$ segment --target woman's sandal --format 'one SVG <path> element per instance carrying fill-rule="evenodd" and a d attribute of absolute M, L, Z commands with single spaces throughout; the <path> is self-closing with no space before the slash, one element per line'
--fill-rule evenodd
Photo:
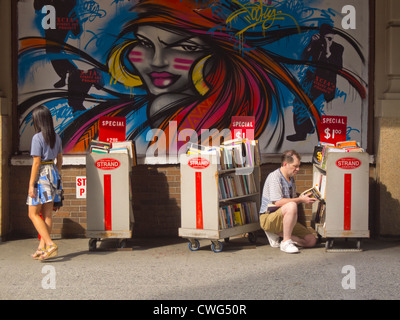
<path fill-rule="evenodd" d="M 56 257 L 58 254 L 58 248 L 56 244 L 55 244 L 48 246 L 41 256 L 40 255 L 39 260 L 44 260 L 48 259 L 52 257 Z"/>
<path fill-rule="evenodd" d="M 31 255 L 33 259 L 37 259 L 36 260 L 40 258 L 43 254 L 45 250 L 44 248 L 38 248 L 35 253 Z"/>

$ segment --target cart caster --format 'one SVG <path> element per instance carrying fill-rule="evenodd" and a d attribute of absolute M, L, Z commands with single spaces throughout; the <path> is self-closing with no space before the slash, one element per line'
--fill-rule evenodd
<path fill-rule="evenodd" d="M 327 250 L 331 249 L 333 246 L 333 239 L 326 239 L 325 248 Z"/>
<path fill-rule="evenodd" d="M 200 244 L 198 240 L 196 239 L 192 239 L 194 240 L 189 240 L 189 242 L 188 246 L 191 251 L 195 251 L 199 250 L 200 246 Z"/>
<path fill-rule="evenodd" d="M 121 239 L 119 242 L 119 248 L 126 248 L 127 246 L 127 239 Z"/>
<path fill-rule="evenodd" d="M 357 250 L 361 250 L 359 251 L 363 250 L 361 248 L 361 244 L 362 240 L 361 239 L 357 239 Z"/>
<path fill-rule="evenodd" d="M 215 241 L 214 243 L 214 240 L 211 244 L 211 249 L 216 253 L 218 253 L 222 251 L 223 247 L 223 243 L 219 241 Z"/>
<path fill-rule="evenodd" d="M 89 251 L 93 251 L 96 250 L 97 246 L 97 239 L 93 238 L 92 237 L 89 241 Z"/>
<path fill-rule="evenodd" d="M 249 242 L 254 244 L 254 242 L 255 244 L 257 240 L 257 236 L 256 233 L 251 232 L 249 233 L 248 234 L 248 238 Z"/>

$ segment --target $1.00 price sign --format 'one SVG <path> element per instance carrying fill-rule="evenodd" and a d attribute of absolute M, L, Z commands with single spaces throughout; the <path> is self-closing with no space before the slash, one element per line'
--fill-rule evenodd
<path fill-rule="evenodd" d="M 335 144 L 340 141 L 346 141 L 347 120 L 347 116 L 321 116 L 320 137 L 320 141 L 323 142 Z"/>

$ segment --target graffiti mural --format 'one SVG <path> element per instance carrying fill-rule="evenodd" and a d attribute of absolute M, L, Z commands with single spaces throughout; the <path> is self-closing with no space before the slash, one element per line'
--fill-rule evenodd
<path fill-rule="evenodd" d="M 134 141 L 139 155 L 144 155 L 155 143 L 159 152 L 163 148 L 169 153 L 179 152 L 188 140 L 206 143 L 203 133 L 208 131 L 210 137 L 222 135 L 230 129 L 232 116 L 255 116 L 255 137 L 259 140 L 262 153 L 277 153 L 287 148 L 294 148 L 303 153 L 310 153 L 319 139 L 319 127 L 322 114 L 347 116 L 347 137 L 361 142 L 366 148 L 368 105 L 368 1 L 342 0 L 263 0 L 259 1 L 233 0 L 25 0 L 18 3 L 18 109 L 20 124 L 20 151 L 29 151 L 33 128 L 30 113 L 36 105 L 44 104 L 51 110 L 57 131 L 62 138 L 64 153 L 86 153 L 91 140 L 98 138 L 98 119 L 103 116 L 126 117 L 126 138 Z"/>

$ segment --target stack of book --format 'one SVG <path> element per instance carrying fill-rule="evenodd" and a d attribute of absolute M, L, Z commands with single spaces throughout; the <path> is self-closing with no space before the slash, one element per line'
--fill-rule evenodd
<path fill-rule="evenodd" d="M 331 152 L 364 152 L 364 149 L 360 147 L 358 142 L 350 140 L 352 141 L 345 141 L 337 142 L 336 144 L 332 144 L 321 142 L 316 146 L 314 148 L 313 158 L 312 161 L 323 169 L 325 169 L 327 156 Z"/>
<path fill-rule="evenodd" d="M 136 152 L 134 143 L 131 141 L 120 141 L 118 142 L 113 142 L 112 144 L 112 148 L 110 148 L 109 153 L 124 153 L 128 154 L 132 162 L 133 167 L 137 164 L 136 159 Z"/>
<path fill-rule="evenodd" d="M 206 146 L 188 142 L 187 147 L 187 154 L 204 155 L 209 155 L 213 154 L 217 156 L 219 167 L 218 165 L 219 170 L 227 170 L 239 168 L 246 168 L 253 167 L 260 164 L 261 161 L 259 145 L 257 140 L 235 139 L 224 142 L 221 146 Z"/>
<path fill-rule="evenodd" d="M 90 144 L 90 148 L 89 151 L 95 153 L 108 153 L 111 147 L 111 143 L 97 140 L 91 140 Z"/>
<path fill-rule="evenodd" d="M 124 153 L 128 154 L 132 162 L 133 167 L 137 164 L 136 159 L 136 152 L 134 143 L 132 141 L 128 141 L 112 142 L 113 143 L 96 140 L 91 140 L 89 151 L 93 153 Z"/>
<path fill-rule="evenodd" d="M 218 147 L 214 147 L 206 146 L 194 143 L 188 142 L 187 146 L 187 150 L 186 152 L 187 154 L 202 155 L 207 155 L 214 154 L 219 155 L 220 151 L 220 148 Z"/>
<path fill-rule="evenodd" d="M 219 220 L 220 228 L 223 229 L 231 228 L 237 226 L 244 225 L 250 223 L 258 222 L 258 213 L 257 209 L 256 202 L 244 202 L 242 203 L 233 204 L 225 206 L 219 208 Z"/>

